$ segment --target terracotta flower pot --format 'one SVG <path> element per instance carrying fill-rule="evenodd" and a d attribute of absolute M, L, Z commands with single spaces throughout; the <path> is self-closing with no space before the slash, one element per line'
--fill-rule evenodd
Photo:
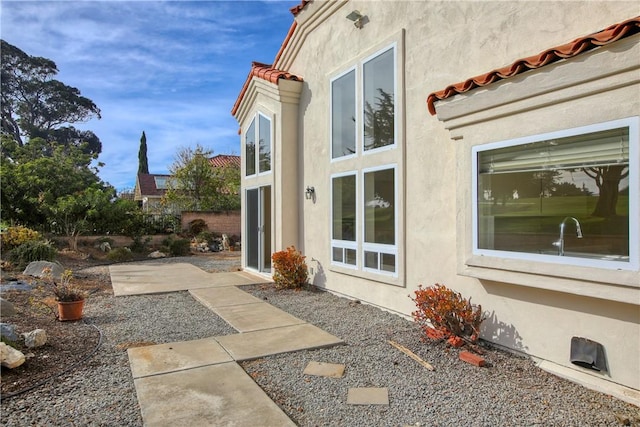
<path fill-rule="evenodd" d="M 63 321 L 70 321 L 82 319 L 83 315 L 84 299 L 77 301 L 65 302 L 59 301 L 57 302 L 58 308 L 58 320 Z"/>

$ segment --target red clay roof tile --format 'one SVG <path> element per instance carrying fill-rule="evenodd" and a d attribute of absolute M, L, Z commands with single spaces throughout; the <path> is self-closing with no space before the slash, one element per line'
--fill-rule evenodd
<path fill-rule="evenodd" d="M 236 166 L 240 167 L 241 163 L 240 156 L 234 155 L 217 155 L 209 159 L 209 163 L 214 167 Z"/>
<path fill-rule="evenodd" d="M 273 68 L 268 64 L 259 63 L 254 61 L 251 69 L 240 93 L 231 111 L 232 115 L 235 115 L 252 79 L 254 76 L 272 83 L 277 84 L 280 79 L 296 81 L 303 81 L 302 78 L 287 72 Z"/>
<path fill-rule="evenodd" d="M 313 0 L 302 0 L 300 4 L 290 8 L 291 13 L 295 16 L 296 16 L 304 9 L 306 5 L 312 1 Z"/>
<path fill-rule="evenodd" d="M 640 17 L 636 17 L 608 27 L 599 32 L 582 37 L 570 42 L 544 51 L 537 55 L 517 60 L 509 66 L 497 69 L 489 72 L 449 86 L 442 90 L 429 94 L 427 98 L 427 106 L 431 115 L 436 115 L 435 102 L 469 91 L 478 87 L 483 87 L 500 80 L 506 79 L 533 69 L 539 68 L 554 62 L 574 57 L 584 52 L 616 41 L 640 32 Z"/>

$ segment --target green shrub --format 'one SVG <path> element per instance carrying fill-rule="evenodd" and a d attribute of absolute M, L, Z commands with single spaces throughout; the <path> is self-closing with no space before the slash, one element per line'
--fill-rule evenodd
<path fill-rule="evenodd" d="M 186 239 L 171 239 L 168 245 L 170 256 L 184 256 L 190 254 L 190 240 Z"/>
<path fill-rule="evenodd" d="M 52 261 L 56 258 L 57 251 L 50 241 L 32 240 L 22 244 L 16 247 L 9 252 L 9 259 L 19 267 L 17 268 L 22 268 L 33 261 Z"/>
<path fill-rule="evenodd" d="M 280 289 L 285 288 L 299 288 L 308 283 L 308 269 L 305 262 L 305 258 L 293 245 L 284 251 L 275 252 L 272 256 L 273 267 L 275 271 L 273 277 L 276 288 Z"/>
<path fill-rule="evenodd" d="M 213 232 L 207 231 L 202 231 L 196 235 L 196 240 L 199 242 L 205 242 L 209 243 L 213 242 L 216 237 L 216 236 Z"/>
<path fill-rule="evenodd" d="M 128 248 L 124 247 L 120 247 L 112 250 L 107 253 L 107 259 L 116 262 L 122 262 L 127 261 L 133 258 L 132 251 Z"/>
<path fill-rule="evenodd" d="M 133 241 L 130 247 L 130 248 L 132 252 L 141 253 L 145 252 L 148 246 L 152 239 L 151 237 L 147 237 L 143 239 L 143 236 L 133 236 L 132 239 Z"/>
<path fill-rule="evenodd" d="M 478 338 L 480 325 L 484 319 L 481 305 L 472 305 L 470 299 L 465 299 L 461 294 L 450 289 L 443 285 L 437 284 L 433 286 L 423 288 L 421 284 L 415 292 L 415 298 L 412 298 L 418 309 L 412 313 L 413 318 L 423 329 L 426 335 L 431 338 L 446 338 L 457 336 L 471 342 L 475 342 Z"/>

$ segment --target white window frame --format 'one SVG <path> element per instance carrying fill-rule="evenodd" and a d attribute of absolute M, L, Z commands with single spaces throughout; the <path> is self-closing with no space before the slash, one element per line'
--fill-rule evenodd
<path fill-rule="evenodd" d="M 397 74 L 398 66 L 397 61 L 398 51 L 397 42 L 394 42 L 384 48 L 377 51 L 373 54 L 360 61 L 359 65 L 361 78 L 360 83 L 356 78 L 356 85 L 360 90 L 360 108 L 357 112 L 358 117 L 355 122 L 358 122 L 358 118 L 361 118 L 361 122 L 356 124 L 359 128 L 360 143 L 358 148 L 365 156 L 395 149 L 398 145 L 399 106 L 398 105 L 398 78 Z M 379 56 L 390 50 L 393 50 L 394 87 L 394 143 L 381 147 L 368 150 L 364 149 L 365 138 L 364 131 L 364 65 Z"/>
<path fill-rule="evenodd" d="M 330 79 L 330 112 L 329 116 L 330 124 L 329 132 L 330 138 L 330 148 L 329 153 L 331 162 L 337 162 L 353 158 L 358 156 L 360 151 L 358 141 L 358 131 L 360 124 L 358 109 L 358 84 L 359 86 L 358 70 L 356 66 L 353 66 L 341 73 Z M 353 154 L 346 155 L 335 157 L 333 157 L 333 99 L 333 83 L 353 71 L 354 73 L 355 81 L 353 91 L 354 89 L 355 109 L 355 128 L 354 133 L 355 149 Z"/>
<path fill-rule="evenodd" d="M 359 255 L 363 271 L 394 277 L 398 277 L 399 264 L 398 261 L 398 247 L 399 233 L 398 226 L 399 222 L 398 199 L 398 171 L 397 164 L 388 164 L 364 169 L 360 173 L 361 178 L 359 203 L 360 232 L 362 249 Z M 364 196 L 365 174 L 392 169 L 393 168 L 394 178 L 394 199 L 393 203 L 394 215 L 394 245 L 365 242 L 365 203 Z M 394 255 L 395 259 L 395 265 L 394 272 L 385 271 L 380 268 L 381 262 L 381 254 L 387 254 Z M 378 253 L 378 268 L 376 269 L 365 266 L 365 252 L 374 252 Z"/>
<path fill-rule="evenodd" d="M 640 243 L 639 224 L 634 219 L 639 217 L 640 194 L 638 173 L 640 173 L 639 124 L 638 116 L 601 123 L 519 138 L 501 141 L 472 147 L 472 175 L 471 199 L 472 209 L 472 255 L 512 259 L 536 262 L 541 262 L 607 269 L 637 271 L 640 267 L 639 255 Z M 505 251 L 478 248 L 478 154 L 484 151 L 535 142 L 544 140 L 574 136 L 612 129 L 626 126 L 629 130 L 629 262 L 614 261 L 585 258 Z"/>
<path fill-rule="evenodd" d="M 257 112 L 249 123 L 247 130 L 250 128 L 252 123 L 254 124 L 254 151 L 255 155 L 254 162 L 254 167 L 255 173 L 248 175 L 245 169 L 245 178 L 249 178 L 271 174 L 273 169 L 273 151 L 274 139 L 273 118 L 261 112 Z M 259 149 L 260 145 L 259 141 L 260 129 L 260 117 L 265 118 L 269 123 L 269 134 L 270 140 L 269 144 L 271 156 L 270 163 L 270 167 L 268 171 L 260 172 L 260 156 Z M 245 141 L 243 149 L 245 150 L 245 159 L 246 157 L 246 133 L 245 136 Z"/>
<path fill-rule="evenodd" d="M 334 239 L 333 236 L 333 226 L 334 222 L 333 209 L 333 202 L 334 198 L 333 189 L 333 179 L 349 176 L 355 176 L 355 187 L 356 221 L 360 223 L 359 208 L 359 199 L 360 197 L 358 172 L 354 170 L 346 172 L 331 175 L 330 179 L 331 201 L 331 213 L 330 217 L 331 221 L 331 255 L 330 259 L 332 264 L 351 269 L 358 270 L 360 266 L 360 263 L 358 253 L 358 244 L 360 233 L 360 229 L 359 224 L 356 224 L 355 231 L 355 240 L 353 241 Z M 335 261 L 333 258 L 333 249 L 343 249 L 343 261 L 345 258 L 345 249 L 351 249 L 356 251 L 356 265 Z"/>

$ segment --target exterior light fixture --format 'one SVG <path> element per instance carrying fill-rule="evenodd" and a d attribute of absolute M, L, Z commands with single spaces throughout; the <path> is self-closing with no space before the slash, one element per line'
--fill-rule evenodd
<path fill-rule="evenodd" d="M 315 198 L 315 188 L 313 187 L 307 186 L 305 192 L 305 199 L 310 200 Z"/>
<path fill-rule="evenodd" d="M 359 29 L 361 29 L 364 23 L 363 20 L 364 16 L 357 10 L 353 10 L 346 18 L 354 22 L 355 27 Z"/>

